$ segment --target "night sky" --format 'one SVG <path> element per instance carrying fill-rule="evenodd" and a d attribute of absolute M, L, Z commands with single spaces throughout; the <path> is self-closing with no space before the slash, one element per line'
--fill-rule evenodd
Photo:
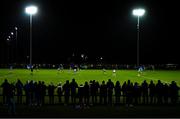
<path fill-rule="evenodd" d="M 73 55 L 79 58 L 82 53 L 88 56 L 88 62 L 96 62 L 98 57 L 103 57 L 104 62 L 109 63 L 132 64 L 136 64 L 136 51 L 137 31 L 136 27 L 137 21 L 137 17 L 133 16 L 132 13 L 133 8 L 142 7 L 146 9 L 146 14 L 140 20 L 140 63 L 147 64 L 180 63 L 179 53 L 180 49 L 179 41 L 180 39 L 179 34 L 180 18 L 178 2 L 169 1 L 149 0 L 111 0 L 107 1 L 101 0 L 75 0 L 71 1 L 67 0 L 36 0 L 32 1 L 28 0 L 1 0 L 0 8 L 1 12 L 0 33 L 0 63 L 7 63 L 7 57 L 15 52 L 15 41 L 6 42 L 6 40 L 11 31 L 14 31 L 14 27 L 18 26 L 17 53 L 18 58 L 12 57 L 11 61 L 22 63 L 27 63 L 29 54 L 29 17 L 24 10 L 27 5 L 33 4 L 38 6 L 38 14 L 33 16 L 33 63 L 68 63 Z"/>

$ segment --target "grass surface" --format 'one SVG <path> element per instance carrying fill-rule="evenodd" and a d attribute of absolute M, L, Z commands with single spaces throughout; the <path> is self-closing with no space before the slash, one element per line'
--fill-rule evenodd
<path fill-rule="evenodd" d="M 38 71 L 34 71 L 32 76 L 29 70 L 23 69 L 14 69 L 11 71 L 8 69 L 0 69 L 0 85 L 6 77 L 9 82 L 16 82 L 18 77 L 24 84 L 28 80 L 36 80 L 34 81 L 43 80 L 47 85 L 52 81 L 55 85 L 59 82 L 63 83 L 67 80 L 72 80 L 70 79 L 75 78 L 78 84 L 84 84 L 85 81 L 98 80 L 101 84 L 102 80 L 107 81 L 110 77 L 115 83 L 118 79 L 121 83 L 121 84 L 129 79 L 133 82 L 137 81 L 137 82 L 141 83 L 145 78 L 148 83 L 151 79 L 155 82 L 160 79 L 164 82 L 170 83 L 173 79 L 180 87 L 180 71 L 170 71 L 162 70 L 152 71 L 148 70 L 144 71 L 142 76 L 137 76 L 137 70 L 117 70 L 116 75 L 113 75 L 112 70 L 107 70 L 105 75 L 102 70 L 84 70 L 78 71 L 75 75 L 73 71 L 65 70 L 62 72 L 58 72 L 57 70 L 49 69 L 42 69 Z M 114 106 L 110 107 L 95 106 L 88 109 L 83 110 L 75 109 L 71 107 L 56 105 L 46 105 L 40 108 L 30 108 L 25 105 L 16 105 L 16 115 L 11 116 L 8 112 L 6 106 L 0 105 L 0 117 L 102 117 L 140 117 L 180 117 L 180 105 L 172 106 L 167 105 L 163 106 L 148 105 L 144 106 L 143 105 L 137 106 L 132 107 L 134 108 L 128 108 L 123 105 L 118 107 Z M 46 96 L 45 102 L 48 104 L 49 99 Z M 2 95 L 0 98 L 0 102 L 2 102 Z M 55 102 L 59 99 L 56 97 Z M 26 100 L 23 98 L 23 102 Z"/>
<path fill-rule="evenodd" d="M 66 80 L 70 80 L 70 82 L 72 78 L 75 78 L 79 85 L 80 84 L 84 84 L 85 81 L 95 80 L 99 81 L 100 84 L 103 80 L 106 81 L 110 78 L 113 82 L 117 82 L 115 81 L 119 80 L 121 84 L 125 81 L 129 80 L 129 79 L 133 82 L 143 83 L 142 82 L 143 80 L 147 80 L 147 82 L 151 82 L 149 81 L 152 80 L 156 83 L 159 78 L 162 82 L 166 83 L 169 83 L 174 80 L 180 87 L 180 71 L 158 70 L 155 71 L 147 70 L 142 73 L 144 74 L 140 76 L 136 75 L 138 74 L 136 70 L 118 70 L 117 69 L 116 74 L 113 74 L 112 70 L 106 70 L 106 72 L 104 74 L 102 70 L 81 70 L 75 73 L 71 70 L 72 71 L 68 70 L 58 71 L 54 69 L 41 69 L 38 71 L 34 70 L 33 74 L 31 75 L 30 71 L 26 69 L 14 69 L 11 71 L 8 69 L 0 69 L 0 83 L 1 85 L 5 78 L 7 78 L 9 82 L 16 82 L 18 77 L 23 83 L 24 83 L 29 80 L 39 81 L 45 81 L 46 84 L 49 84 L 50 82 L 54 82 L 52 83 L 56 84 L 60 82 L 61 82 L 64 84 Z"/>

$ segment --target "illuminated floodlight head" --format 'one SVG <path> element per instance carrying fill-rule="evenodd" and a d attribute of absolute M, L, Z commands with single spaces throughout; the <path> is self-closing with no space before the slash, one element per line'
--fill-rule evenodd
<path fill-rule="evenodd" d="M 7 38 L 7 41 L 9 41 L 9 38 Z"/>
<path fill-rule="evenodd" d="M 15 31 L 16 30 L 19 28 L 15 27 Z"/>
<path fill-rule="evenodd" d="M 137 16 L 140 17 L 138 16 L 143 16 L 145 14 L 145 10 L 141 8 L 137 9 L 134 9 L 133 11 L 133 15 Z"/>
<path fill-rule="evenodd" d="M 14 35 L 13 31 L 12 33 L 11 31 L 11 35 Z"/>
<path fill-rule="evenodd" d="M 12 37 L 8 36 L 9 39 Z"/>
<path fill-rule="evenodd" d="M 25 8 L 25 12 L 28 14 L 32 15 L 37 13 L 38 9 L 36 6 L 29 6 Z"/>

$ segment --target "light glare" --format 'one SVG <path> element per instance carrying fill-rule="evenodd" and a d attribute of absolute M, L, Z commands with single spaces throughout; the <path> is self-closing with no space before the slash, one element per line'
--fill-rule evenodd
<path fill-rule="evenodd" d="M 133 15 L 138 16 L 143 16 L 145 14 L 145 10 L 140 8 L 138 9 L 134 9 L 133 11 Z"/>
<path fill-rule="evenodd" d="M 28 14 L 32 15 L 37 13 L 37 9 L 38 10 L 36 6 L 29 6 L 25 8 L 25 12 Z"/>

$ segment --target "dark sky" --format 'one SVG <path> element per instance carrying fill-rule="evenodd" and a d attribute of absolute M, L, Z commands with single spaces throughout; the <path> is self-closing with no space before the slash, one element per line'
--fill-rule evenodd
<path fill-rule="evenodd" d="M 0 8 L 1 12 L 0 33 L 0 63 L 7 63 L 7 57 L 9 56 L 12 61 L 16 60 L 21 63 L 28 62 L 27 56 L 29 55 L 29 16 L 25 14 L 24 9 L 27 5 L 32 4 L 36 5 L 40 8 L 37 15 L 33 16 L 33 63 L 53 63 L 68 62 L 74 52 L 75 57 L 80 57 L 80 54 L 84 54 L 88 56 L 88 62 L 95 62 L 98 57 L 103 57 L 104 62 L 109 63 L 121 63 L 136 64 L 136 51 L 137 31 L 136 26 L 137 22 L 137 18 L 132 15 L 132 9 L 140 6 L 146 9 L 146 14 L 140 20 L 140 63 L 180 63 L 179 53 L 180 49 L 179 44 L 179 24 L 180 18 L 178 2 L 174 2 L 169 0 L 165 1 L 153 0 L 111 0 L 107 1 L 103 0 L 75 0 L 71 1 L 67 0 L 32 0 L 34 1 L 26 0 L 1 0 Z M 15 26 L 18 26 L 17 53 L 18 58 L 15 58 L 15 41 L 7 42 L 6 39 Z"/>

